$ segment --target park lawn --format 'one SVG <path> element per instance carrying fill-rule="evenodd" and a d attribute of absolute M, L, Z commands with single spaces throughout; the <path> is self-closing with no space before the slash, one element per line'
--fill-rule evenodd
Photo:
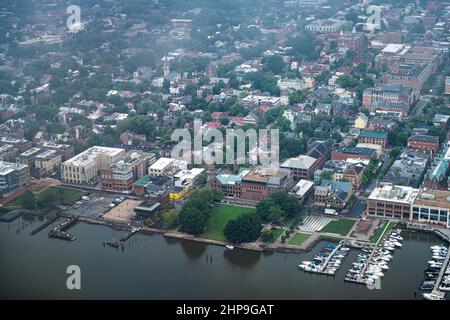
<path fill-rule="evenodd" d="M 205 232 L 200 236 L 207 239 L 222 241 L 226 241 L 223 231 L 229 221 L 235 219 L 242 214 L 245 213 L 255 212 L 256 210 L 253 208 L 249 208 L 219 204 L 214 206 L 207 226 Z"/>
<path fill-rule="evenodd" d="M 41 199 L 46 195 L 50 193 L 54 194 L 58 197 L 62 198 L 61 204 L 69 206 L 72 205 L 79 200 L 82 196 L 86 194 L 86 192 L 77 189 L 62 187 L 51 186 L 43 191 L 39 188 L 37 193 L 33 192 L 37 200 Z M 18 208 L 22 207 L 23 203 L 23 194 L 5 205 L 10 208 Z"/>
<path fill-rule="evenodd" d="M 294 245 L 300 245 L 310 237 L 310 234 L 300 233 L 296 233 L 293 238 L 289 241 L 289 244 Z"/>
<path fill-rule="evenodd" d="M 355 220 L 342 219 L 329 222 L 320 232 L 337 234 L 345 236 L 352 228 L 356 222 Z"/>
<path fill-rule="evenodd" d="M 273 235 L 273 241 L 271 242 L 275 242 L 278 238 L 280 238 L 284 232 L 284 229 L 280 228 L 275 228 L 277 229 L 272 229 Z"/>
<path fill-rule="evenodd" d="M 372 236 L 370 240 L 373 243 L 378 243 L 380 239 L 382 239 L 383 236 L 391 230 L 396 227 L 397 224 L 393 222 L 389 221 L 386 221 L 382 226 L 378 228 Z"/>

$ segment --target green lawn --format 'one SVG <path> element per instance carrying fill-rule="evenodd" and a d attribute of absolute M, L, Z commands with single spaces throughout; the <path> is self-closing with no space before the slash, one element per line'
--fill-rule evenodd
<path fill-rule="evenodd" d="M 340 220 L 334 221 L 329 222 L 320 232 L 337 234 L 345 236 L 352 228 L 356 222 L 355 220 L 341 219 Z"/>
<path fill-rule="evenodd" d="M 273 241 L 271 242 L 275 242 L 284 232 L 285 231 L 281 228 L 277 229 L 272 229 L 273 235 Z"/>
<path fill-rule="evenodd" d="M 69 206 L 72 205 L 79 200 L 82 196 L 86 194 L 86 192 L 76 189 L 71 189 L 73 188 L 51 186 L 44 191 L 38 193 L 34 193 L 37 201 L 46 195 L 51 193 L 56 195 L 58 198 L 61 197 L 61 204 Z M 12 200 L 14 201 L 9 202 L 6 206 L 10 208 L 18 208 L 22 207 L 23 195 L 22 195 Z M 36 188 L 40 191 L 42 188 Z"/>
<path fill-rule="evenodd" d="M 296 233 L 293 238 L 289 241 L 289 244 L 294 245 L 300 245 L 310 237 L 310 235 L 308 234 L 300 233 Z"/>
<path fill-rule="evenodd" d="M 256 210 L 252 208 L 225 205 L 219 204 L 214 207 L 207 227 L 205 232 L 201 236 L 201 237 L 213 240 L 226 241 L 223 231 L 228 222 L 236 218 L 240 215 L 244 213 L 255 212 Z"/>
<path fill-rule="evenodd" d="M 387 221 L 380 227 L 376 230 L 370 239 L 371 242 L 374 243 L 378 243 L 379 240 L 387 233 L 395 227 L 396 227 L 397 224 L 393 222 L 389 221 Z"/>

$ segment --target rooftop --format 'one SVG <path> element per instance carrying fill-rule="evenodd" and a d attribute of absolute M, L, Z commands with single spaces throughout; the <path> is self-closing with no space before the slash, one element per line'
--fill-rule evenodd
<path fill-rule="evenodd" d="M 411 187 L 405 186 L 399 186 L 388 183 L 375 188 L 367 199 L 371 200 L 375 200 L 388 201 L 400 203 L 405 204 L 412 204 L 415 200 L 420 190 Z"/>
<path fill-rule="evenodd" d="M 450 209 L 450 191 L 439 190 L 427 189 L 422 189 L 417 197 L 414 202 L 415 205 L 429 206 Z"/>

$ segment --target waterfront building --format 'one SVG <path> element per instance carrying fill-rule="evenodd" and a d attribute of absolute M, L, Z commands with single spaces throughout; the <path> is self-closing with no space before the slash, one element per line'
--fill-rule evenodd
<path fill-rule="evenodd" d="M 30 182 L 30 173 L 29 168 L 27 165 L 16 163 L 0 161 L 0 195 L 3 197 L 29 184 Z"/>
<path fill-rule="evenodd" d="M 397 186 L 390 183 L 382 183 L 373 190 L 366 202 L 366 211 L 369 216 L 402 220 L 409 220 L 410 218 L 411 208 L 420 190 L 407 186 Z"/>
<path fill-rule="evenodd" d="M 101 169 L 107 168 L 113 163 L 125 156 L 125 150 L 120 148 L 112 148 L 108 147 L 94 146 L 66 161 L 61 166 L 61 176 L 63 181 L 80 184 L 96 183 Z"/>

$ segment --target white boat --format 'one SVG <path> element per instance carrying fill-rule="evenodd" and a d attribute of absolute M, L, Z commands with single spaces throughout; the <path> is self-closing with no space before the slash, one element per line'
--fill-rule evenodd
<path fill-rule="evenodd" d="M 433 292 L 431 293 L 424 293 L 423 296 L 425 299 L 430 300 L 444 300 L 445 298 L 445 293 L 441 292 Z"/>
<path fill-rule="evenodd" d="M 310 261 L 303 261 L 301 264 L 301 265 L 308 266 L 312 264 L 312 262 Z"/>
<path fill-rule="evenodd" d="M 403 241 L 403 238 L 402 237 L 398 235 L 399 236 L 394 235 L 390 235 L 390 238 L 394 239 L 398 241 Z"/>
<path fill-rule="evenodd" d="M 350 251 L 350 248 L 348 247 L 342 247 L 338 250 L 345 251 L 343 252 L 347 251 Z"/>
<path fill-rule="evenodd" d="M 230 245 L 226 245 L 226 248 L 232 250 L 234 249 L 234 246 Z"/>
<path fill-rule="evenodd" d="M 391 245 L 392 245 L 396 247 L 402 247 L 402 244 L 400 242 L 396 241 L 392 242 L 391 241 Z"/>
<path fill-rule="evenodd" d="M 446 250 L 447 248 L 445 246 L 441 245 L 437 246 L 433 246 L 432 245 L 431 250 L 440 250 L 444 249 Z"/>
<path fill-rule="evenodd" d="M 448 292 L 450 291 L 450 286 L 441 286 L 440 285 L 439 290 L 443 291 Z"/>
<path fill-rule="evenodd" d="M 435 260 L 445 260 L 445 257 L 441 256 L 433 256 L 432 258 Z"/>
<path fill-rule="evenodd" d="M 394 249 L 394 247 L 385 245 L 384 248 L 389 251 L 393 251 Z"/>

